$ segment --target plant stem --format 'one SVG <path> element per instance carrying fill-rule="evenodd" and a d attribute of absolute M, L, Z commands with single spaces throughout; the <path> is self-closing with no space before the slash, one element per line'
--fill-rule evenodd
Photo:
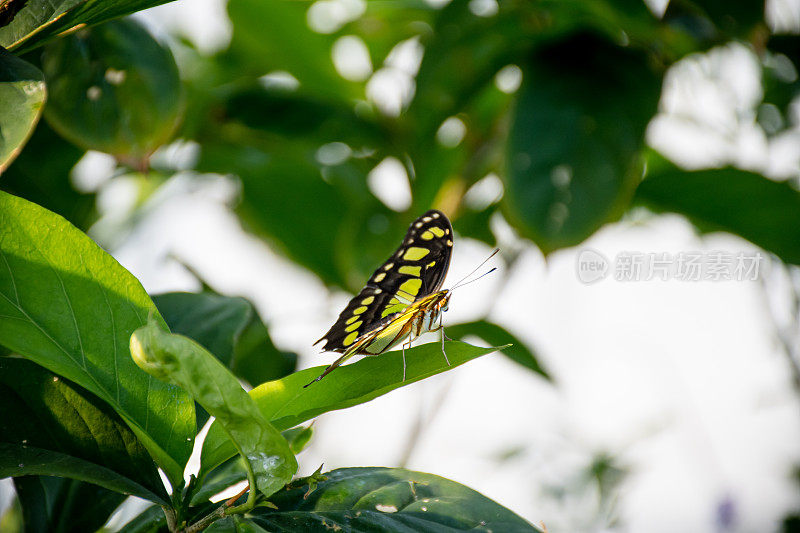
<path fill-rule="evenodd" d="M 212 523 L 226 516 L 226 511 L 227 509 L 225 505 L 221 505 L 212 512 L 185 529 L 182 533 L 196 533 L 202 531 Z"/>
<path fill-rule="evenodd" d="M 244 504 L 234 507 L 229 507 L 224 504 L 218 507 L 212 512 L 182 531 L 182 533 L 196 533 L 202 531 L 212 523 L 226 516 L 237 514 L 243 514 L 253 509 L 257 501 L 258 493 L 253 471 L 249 461 L 245 459 L 244 463 L 247 471 L 249 486 L 249 491 L 247 500 Z"/>
<path fill-rule="evenodd" d="M 170 507 L 166 506 L 161 506 L 165 514 L 168 528 L 171 533 L 177 533 L 178 529 L 176 517 L 175 510 Z"/>

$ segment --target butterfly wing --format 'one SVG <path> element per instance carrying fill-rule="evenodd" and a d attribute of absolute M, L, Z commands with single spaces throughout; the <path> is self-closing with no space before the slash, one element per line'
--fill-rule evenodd
<path fill-rule="evenodd" d="M 380 266 L 370 277 L 365 287 L 347 305 L 331 328 L 316 344 L 324 341 L 323 351 L 343 352 L 365 333 L 387 324 L 400 313 L 417 300 L 439 290 L 447 273 L 451 256 L 453 241 L 452 227 L 446 216 L 440 211 L 430 210 L 414 221 L 409 228 L 402 243 L 389 259 Z"/>

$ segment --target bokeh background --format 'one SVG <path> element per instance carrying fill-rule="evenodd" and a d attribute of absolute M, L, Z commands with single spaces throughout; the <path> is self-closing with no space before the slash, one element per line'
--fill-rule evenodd
<path fill-rule="evenodd" d="M 599 0 L 563 1 L 319 0 L 315 1 L 179 0 L 51 42 L 22 56 L 43 69 L 50 89 L 45 115 L 24 151 L 0 180 L 0 187 L 56 211 L 86 231 L 139 279 L 150 293 L 208 290 L 250 299 L 268 328 L 276 350 L 297 354 L 297 368 L 326 364 L 335 357 L 311 348 L 369 274 L 398 245 L 408 223 L 431 206 L 450 215 L 457 235 L 447 286 L 461 278 L 498 247 L 497 272 L 455 293 L 444 323 L 476 344 L 513 338 L 514 353 L 491 355 L 357 407 L 318 417 L 311 446 L 299 457 L 301 474 L 347 466 L 402 466 L 443 476 L 468 485 L 552 532 L 761 532 L 798 530 L 800 443 L 800 126 L 800 0 L 754 2 Z M 762 254 L 755 280 L 615 280 L 613 272 L 593 285 L 578 278 L 579 253 L 589 248 L 611 259 L 624 252 Z M 106 526 L 113 531 L 138 509 L 131 499 Z M 7 479 L 0 486 L 0 512 L 12 505 L 14 488 Z"/>

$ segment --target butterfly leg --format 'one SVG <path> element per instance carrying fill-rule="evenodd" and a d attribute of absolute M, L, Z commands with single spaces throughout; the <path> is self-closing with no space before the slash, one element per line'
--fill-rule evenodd
<path fill-rule="evenodd" d="M 443 328 L 442 320 L 442 316 L 440 314 L 440 324 L 439 328 L 441 332 L 441 343 L 442 351 L 448 366 L 451 366 L 445 350 L 445 346 L 444 345 L 445 339 L 449 340 L 453 340 L 448 337 L 447 337 Z"/>
<path fill-rule="evenodd" d="M 406 345 L 405 341 L 402 345 L 402 349 L 403 369 L 403 382 L 405 381 L 406 377 L 406 362 L 405 353 Z M 409 336 L 408 344 L 409 350 L 411 347 L 411 339 Z"/>

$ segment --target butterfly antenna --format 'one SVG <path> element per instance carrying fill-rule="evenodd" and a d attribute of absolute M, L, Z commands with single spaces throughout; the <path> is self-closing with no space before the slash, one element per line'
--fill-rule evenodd
<path fill-rule="evenodd" d="M 453 286 L 450 290 L 454 290 L 460 286 L 462 286 L 477 280 L 483 277 L 496 270 L 498 268 L 493 268 L 489 271 L 476 278 L 465 283 L 465 281 L 483 266 L 487 262 L 499 252 L 499 248 L 496 248 L 489 256 L 467 275 L 465 276 Z"/>

